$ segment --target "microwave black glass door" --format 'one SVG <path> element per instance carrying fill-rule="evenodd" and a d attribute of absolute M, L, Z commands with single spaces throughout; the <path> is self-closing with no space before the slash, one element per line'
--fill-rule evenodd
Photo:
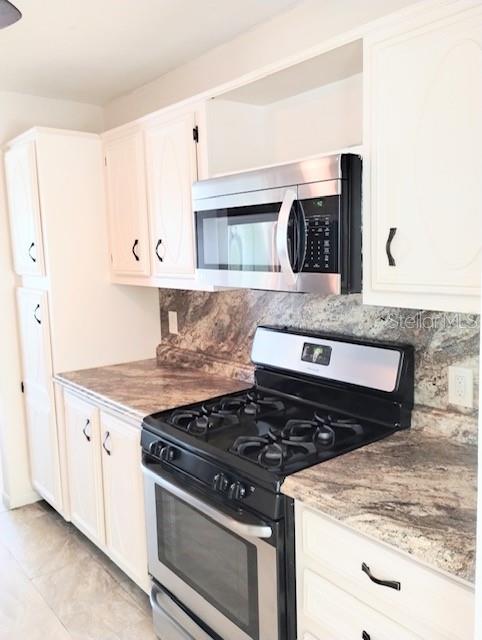
<path fill-rule="evenodd" d="M 253 639 L 259 639 L 258 584 L 257 551 L 255 546 L 212 520 L 156 484 L 156 508 L 158 552 L 159 561 L 167 567 Z"/>
<path fill-rule="evenodd" d="M 196 225 L 198 268 L 203 269 L 275 272 L 280 270 L 276 246 L 276 228 L 281 202 L 208 211 L 200 211 L 196 213 Z"/>

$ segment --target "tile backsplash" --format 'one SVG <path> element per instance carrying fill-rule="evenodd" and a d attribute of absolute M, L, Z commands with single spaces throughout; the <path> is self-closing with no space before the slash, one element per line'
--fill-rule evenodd
<path fill-rule="evenodd" d="M 448 366 L 455 365 L 473 369 L 475 389 L 478 385 L 479 315 L 422 311 L 363 305 L 359 295 L 322 297 L 318 295 L 239 290 L 211 293 L 174 290 L 160 290 L 162 341 L 158 348 L 158 362 L 163 365 L 168 351 L 176 350 L 180 359 L 187 365 L 191 357 L 204 363 L 206 369 L 225 371 L 230 375 L 244 377 L 250 372 L 250 352 L 253 335 L 258 324 L 268 324 L 347 335 L 356 337 L 412 343 L 416 349 L 415 402 L 420 408 L 434 410 L 431 416 L 441 422 L 445 422 L 447 410 L 459 421 L 464 418 L 473 424 L 477 410 L 448 405 Z M 168 310 L 178 312 L 179 335 L 168 334 Z M 478 399 L 475 395 L 473 404 L 476 408 Z"/>

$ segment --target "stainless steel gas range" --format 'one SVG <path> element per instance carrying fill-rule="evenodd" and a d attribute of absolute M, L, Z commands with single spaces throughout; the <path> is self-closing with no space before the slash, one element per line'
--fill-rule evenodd
<path fill-rule="evenodd" d="M 293 501 L 280 493 L 285 476 L 388 436 L 396 430 L 409 427 L 413 398 L 413 350 L 411 346 L 358 341 L 337 336 L 305 333 L 271 327 L 257 327 L 251 358 L 256 365 L 254 386 L 246 392 L 240 392 L 148 416 L 143 422 L 142 439 L 148 535 L 149 571 L 152 577 L 151 599 L 156 630 L 161 640 L 295 640 L 296 634 Z"/>

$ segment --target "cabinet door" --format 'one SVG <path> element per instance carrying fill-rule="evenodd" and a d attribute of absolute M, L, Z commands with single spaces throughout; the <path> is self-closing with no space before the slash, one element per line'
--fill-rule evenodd
<path fill-rule="evenodd" d="M 188 114 L 168 123 L 160 124 L 146 130 L 146 155 L 148 182 L 148 192 L 151 238 L 152 271 L 156 275 L 193 275 L 195 267 L 193 230 L 194 224 L 192 205 L 192 185 L 197 177 L 196 145 L 193 139 L 194 115 Z"/>
<path fill-rule="evenodd" d="M 97 545 L 104 546 L 105 540 L 100 439 L 99 412 L 97 408 L 69 393 L 64 392 L 64 406 L 66 441 L 71 519 L 76 526 Z"/>
<path fill-rule="evenodd" d="M 112 271 L 117 274 L 132 275 L 149 275 L 150 269 L 147 204 L 143 137 L 141 132 L 136 132 L 105 143 L 107 201 L 109 216 L 110 243 L 112 258 Z"/>
<path fill-rule="evenodd" d="M 53 388 L 47 294 L 43 291 L 19 289 L 17 294 L 25 392 L 25 401 L 28 435 L 31 478 L 34 487 L 51 505 L 60 510 L 62 505 L 58 442 Z"/>
<path fill-rule="evenodd" d="M 371 281 L 367 287 L 380 291 L 414 294 L 412 298 L 400 299 L 404 306 L 420 306 L 430 308 L 430 294 L 439 296 L 433 307 L 477 312 L 480 286 L 482 234 L 482 159 L 480 155 L 482 140 L 482 12 L 481 6 L 444 17 L 424 14 L 425 23 L 417 28 L 411 27 L 388 38 L 367 45 L 365 58 L 368 72 L 366 115 L 371 169 L 370 190 L 370 212 L 365 211 L 365 223 L 371 216 Z M 456 299 L 465 297 L 465 304 Z"/>
<path fill-rule="evenodd" d="M 147 569 L 146 532 L 141 464 L 140 430 L 109 414 L 101 413 L 102 460 L 107 550 L 111 558 L 135 581 L 144 589 L 148 584 Z"/>
<path fill-rule="evenodd" d="M 44 263 L 38 183 L 36 160 L 35 141 L 29 141 L 24 143 L 19 143 L 5 153 L 5 163 L 6 179 L 15 270 L 19 275 L 41 275 L 45 274 Z"/>

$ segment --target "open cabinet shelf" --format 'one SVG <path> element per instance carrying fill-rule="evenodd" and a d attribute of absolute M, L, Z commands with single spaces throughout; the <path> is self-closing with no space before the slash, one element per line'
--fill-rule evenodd
<path fill-rule="evenodd" d="M 295 161 L 337 150 L 362 145 L 363 62 L 362 41 L 357 40 L 276 73 L 218 96 L 207 103 L 206 114 L 208 137 L 208 163 L 210 176 L 251 169 L 258 167 Z"/>

